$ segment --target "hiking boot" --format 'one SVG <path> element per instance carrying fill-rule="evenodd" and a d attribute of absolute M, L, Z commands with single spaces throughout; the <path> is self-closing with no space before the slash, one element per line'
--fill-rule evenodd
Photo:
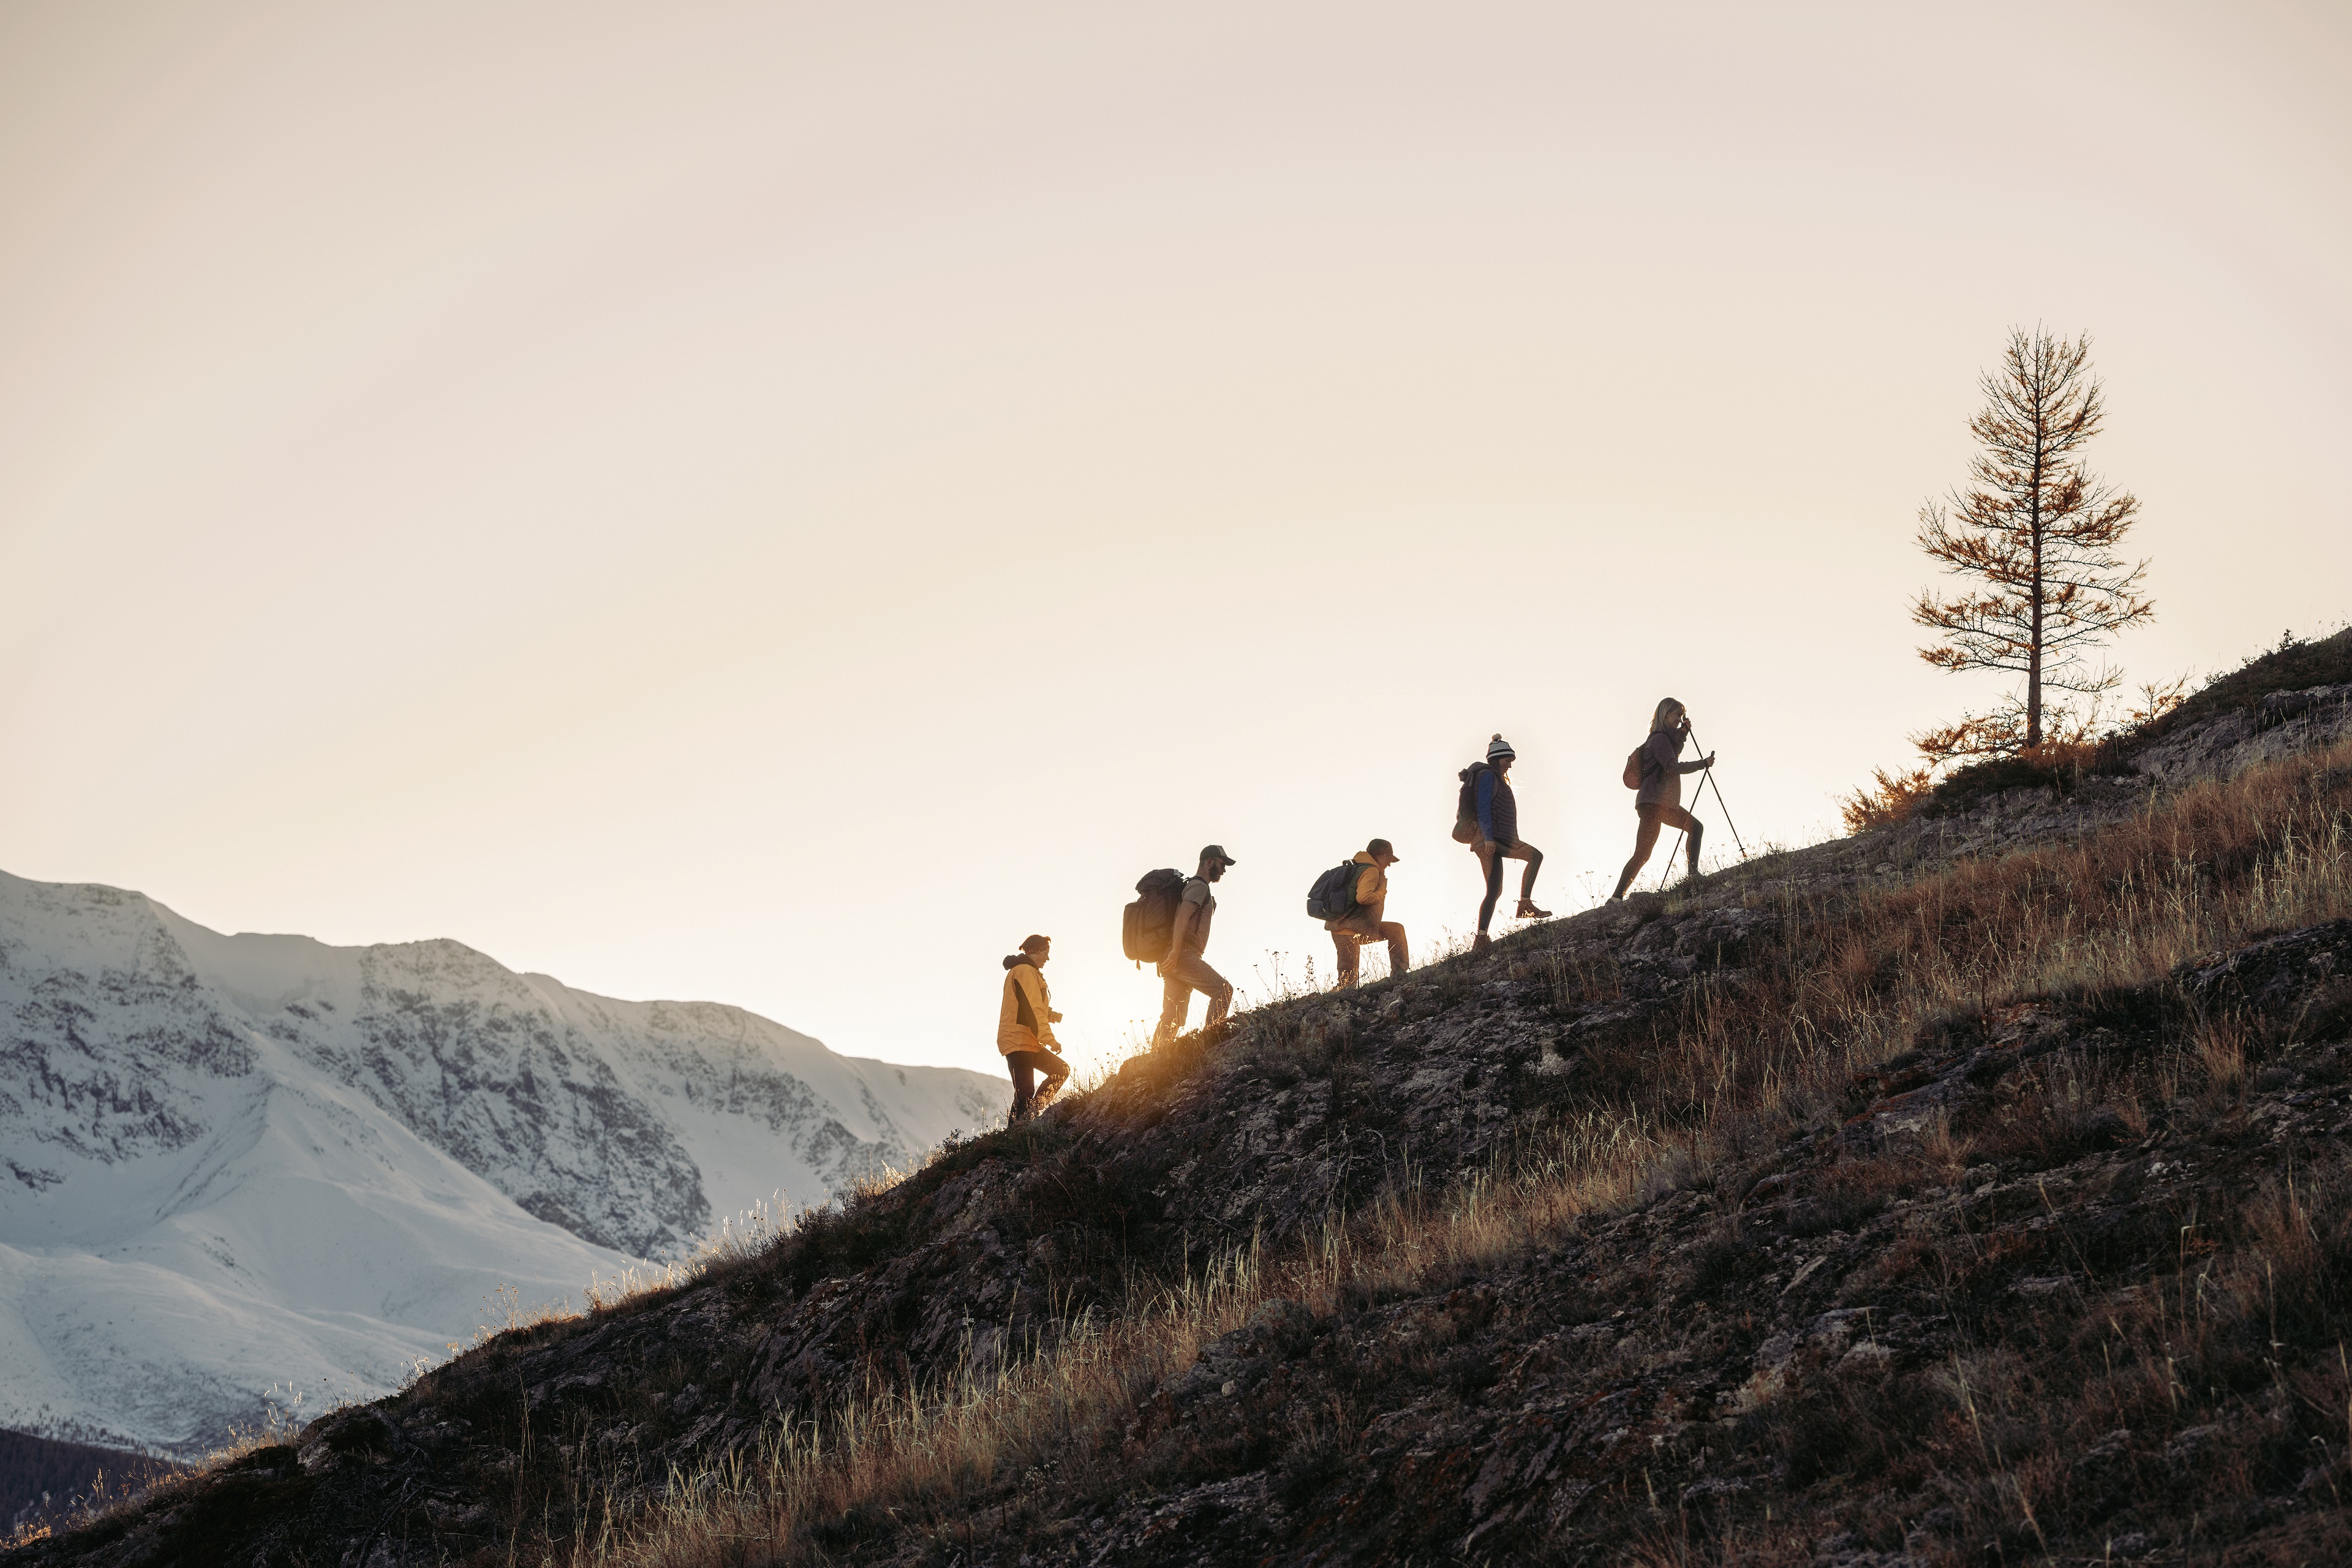
<path fill-rule="evenodd" d="M 1488 932 L 1479 931 L 1474 937 L 1472 951 L 1475 953 L 1484 952 L 1492 945 Z"/>
<path fill-rule="evenodd" d="M 1539 920 L 1550 918 L 1550 911 L 1538 908 L 1532 900 L 1523 898 L 1517 902 L 1517 918 L 1524 920 Z"/>
<path fill-rule="evenodd" d="M 1030 1114 L 1034 1115 L 1044 1110 L 1055 1099 L 1060 1090 L 1061 1085 L 1055 1082 L 1038 1090 L 1032 1100 Z"/>

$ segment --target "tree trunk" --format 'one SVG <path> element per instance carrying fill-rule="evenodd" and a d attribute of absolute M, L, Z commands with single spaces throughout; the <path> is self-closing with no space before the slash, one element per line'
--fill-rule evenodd
<path fill-rule="evenodd" d="M 2036 519 L 2033 529 L 2033 579 L 2032 588 L 2032 619 L 2028 679 L 2026 748 L 2031 749 L 2040 744 L 2042 734 L 2042 675 L 2043 658 L 2043 589 L 2042 563 L 2042 542 L 2039 519 L 2039 496 L 2035 501 Z"/>
<path fill-rule="evenodd" d="M 2032 554 L 2030 637 L 2025 747 L 2030 751 L 2040 744 L 2042 738 L 2044 593 L 2042 503 L 2047 440 L 2048 393 L 2037 374 L 2033 388 L 2034 455 L 2030 485 L 2029 518 Z"/>

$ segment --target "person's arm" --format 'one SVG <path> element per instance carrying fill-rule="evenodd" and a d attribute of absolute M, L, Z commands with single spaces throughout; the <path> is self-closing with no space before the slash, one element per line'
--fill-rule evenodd
<path fill-rule="evenodd" d="M 1493 803 L 1496 775 L 1490 766 L 1479 775 L 1475 795 L 1477 817 L 1482 838 L 1491 841 L 1495 837 L 1493 829 Z"/>
<path fill-rule="evenodd" d="M 1024 965 L 1014 971 L 1016 981 L 1024 994 L 1034 1020 L 1034 1032 L 1040 1044 L 1051 1049 L 1055 1044 L 1050 1024 L 1056 1016 L 1051 1011 L 1047 993 L 1041 974 L 1033 966 Z"/>
<path fill-rule="evenodd" d="M 1705 757 L 1687 763 L 1678 764 L 1677 772 L 1685 775 L 1710 769 L 1715 759 L 1713 752 Z"/>
<path fill-rule="evenodd" d="M 1375 864 L 1361 868 L 1356 879 L 1352 900 L 1355 905 L 1361 907 L 1370 907 L 1379 900 L 1381 868 Z"/>

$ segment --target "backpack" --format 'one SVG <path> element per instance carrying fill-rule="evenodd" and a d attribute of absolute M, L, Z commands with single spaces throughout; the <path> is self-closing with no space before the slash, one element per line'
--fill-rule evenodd
<path fill-rule="evenodd" d="M 1625 787 L 1637 790 L 1642 786 L 1646 742 L 1643 746 L 1638 746 L 1628 755 L 1622 775 L 1622 781 Z"/>
<path fill-rule="evenodd" d="M 1364 868 L 1352 859 L 1320 874 L 1312 885 L 1307 900 L 1307 912 L 1311 919 L 1328 920 L 1343 917 L 1356 907 L 1354 891 L 1359 873 Z"/>
<path fill-rule="evenodd" d="M 1478 774 L 1489 765 L 1482 762 L 1475 763 L 1460 772 L 1457 776 L 1462 782 L 1457 799 L 1457 814 L 1452 836 L 1457 843 L 1475 844 L 1480 836 L 1476 806 L 1476 787 Z"/>
<path fill-rule="evenodd" d="M 1124 908 L 1122 948 L 1125 956 L 1139 963 L 1156 963 L 1165 958 L 1173 935 L 1175 914 L 1186 879 L 1175 868 L 1160 868 L 1148 873 L 1135 885 L 1139 897 Z"/>

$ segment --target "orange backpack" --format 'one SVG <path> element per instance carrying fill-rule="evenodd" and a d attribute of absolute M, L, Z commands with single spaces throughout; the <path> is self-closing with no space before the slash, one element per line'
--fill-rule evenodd
<path fill-rule="evenodd" d="M 1622 782 L 1628 789 L 1639 790 L 1642 784 L 1642 763 L 1646 743 L 1643 746 L 1637 746 L 1627 757 L 1622 775 Z"/>

